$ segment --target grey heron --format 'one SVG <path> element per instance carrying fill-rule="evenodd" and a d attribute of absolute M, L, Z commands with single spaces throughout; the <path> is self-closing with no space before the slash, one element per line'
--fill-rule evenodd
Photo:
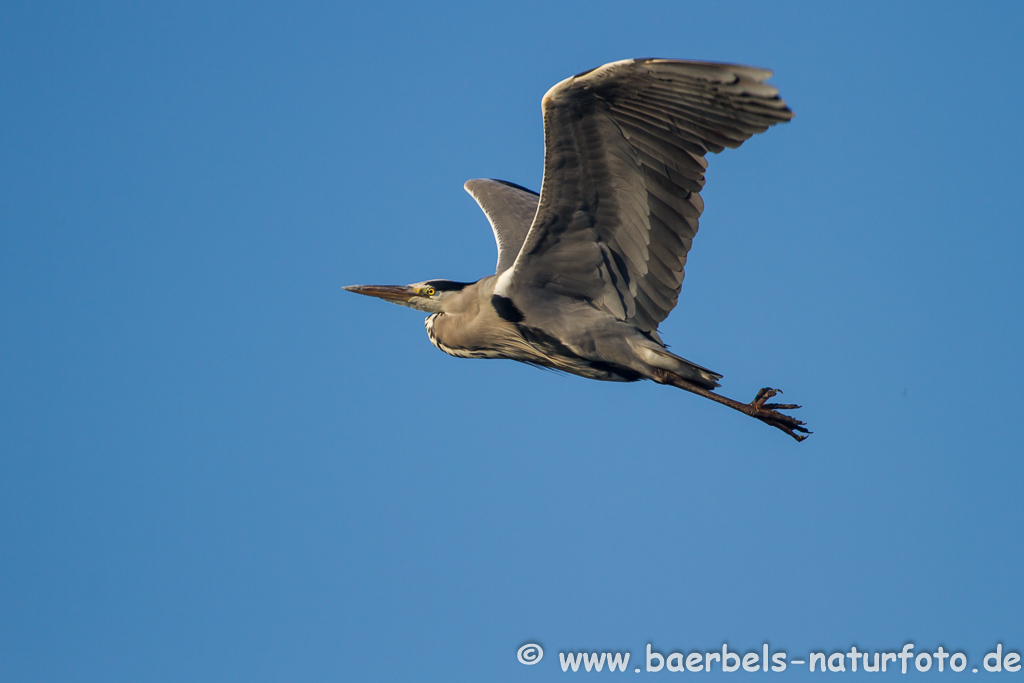
<path fill-rule="evenodd" d="M 464 186 L 489 219 L 499 250 L 495 274 L 471 283 L 434 279 L 403 286 L 356 285 L 345 289 L 430 313 L 425 323 L 429 339 L 439 349 L 456 357 L 509 359 L 600 380 L 629 382 L 644 379 L 674 386 L 724 404 L 781 430 L 801 442 L 809 432 L 803 422 L 780 412 L 800 406 L 767 402 L 779 391 L 765 387 L 747 404 L 715 393 L 722 375 L 669 352 L 657 329 L 677 303 L 689 250 L 704 206 L 701 198 L 708 153 L 737 147 L 750 137 L 793 116 L 775 87 L 764 83 L 772 72 L 747 66 L 662 59 L 633 59 L 613 62 L 559 82 L 542 99 L 545 147 L 543 180 L 540 194 L 509 182 L 485 179 L 469 180 Z"/>

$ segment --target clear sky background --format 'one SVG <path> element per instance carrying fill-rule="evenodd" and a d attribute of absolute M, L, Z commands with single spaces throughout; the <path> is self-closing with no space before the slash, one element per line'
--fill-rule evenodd
<path fill-rule="evenodd" d="M 4 3 L 0 23 L 0 681 L 541 681 L 561 678 L 558 651 L 629 650 L 632 669 L 649 641 L 659 651 L 783 649 L 792 659 L 813 650 L 963 650 L 974 668 L 995 645 L 1024 650 L 1024 553 L 1022 191 L 1024 176 L 1024 7 L 1019 3 L 670 3 Z M 669 387 L 595 382 L 507 362 L 456 360 L 431 347 L 418 312 L 346 293 L 341 285 L 477 279 L 492 272 L 495 252 L 487 221 L 461 186 L 470 177 L 497 177 L 539 189 L 543 155 L 540 97 L 556 81 L 609 61 L 642 55 L 727 61 L 770 67 L 795 120 L 710 160 L 704 212 L 678 308 L 661 328 L 673 351 L 724 374 L 723 394 L 748 401 L 760 386 L 781 386 L 815 433 L 803 444 L 724 407 Z M 542 644 L 547 656 L 530 668 L 515 653 L 527 641 Z"/>

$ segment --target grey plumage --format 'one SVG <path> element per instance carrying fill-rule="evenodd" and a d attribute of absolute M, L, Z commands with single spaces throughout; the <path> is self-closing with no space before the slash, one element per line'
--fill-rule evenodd
<path fill-rule="evenodd" d="M 487 217 L 492 227 L 498 250 L 498 258 L 495 273 L 499 274 L 507 269 L 513 264 L 530 229 L 539 203 L 539 195 L 518 185 L 505 181 L 489 179 L 474 179 L 466 182 L 463 187 L 476 201 Z"/>
<path fill-rule="evenodd" d="M 465 187 L 488 216 L 498 247 L 497 273 L 470 284 L 434 280 L 403 287 L 357 286 L 346 288 L 433 313 L 427 320 L 428 337 L 441 351 L 461 357 L 508 358 L 601 380 L 624 381 L 648 379 L 686 389 L 749 414 L 802 440 L 803 423 L 777 411 L 798 406 L 765 403 L 776 391 L 764 388 L 750 404 L 739 403 L 713 392 L 722 376 L 669 352 L 658 335 L 658 325 L 676 305 L 688 255 L 704 205 L 699 194 L 704 185 L 705 154 L 739 146 L 746 138 L 793 117 L 775 88 L 764 83 L 771 72 L 744 66 L 657 59 L 615 61 L 565 80 L 551 88 L 542 99 L 545 134 L 544 176 L 540 196 L 508 182 L 482 179 L 468 181 Z"/>

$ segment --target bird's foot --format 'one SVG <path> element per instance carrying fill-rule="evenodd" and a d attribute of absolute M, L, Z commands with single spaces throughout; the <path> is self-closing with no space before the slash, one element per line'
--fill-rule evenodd
<path fill-rule="evenodd" d="M 783 431 L 799 442 L 805 439 L 811 432 L 805 427 L 805 423 L 790 416 L 782 414 L 778 410 L 793 410 L 801 407 L 795 404 L 768 403 L 767 400 L 782 392 L 772 388 L 762 388 L 750 403 L 744 403 L 721 395 L 669 371 L 656 369 L 652 373 L 652 379 L 660 383 L 670 385 L 704 397 L 753 417 L 767 424 Z"/>
<path fill-rule="evenodd" d="M 777 411 L 782 410 L 794 410 L 802 407 L 796 404 L 766 403 L 769 399 L 783 392 L 773 388 L 767 387 L 761 389 L 748 405 L 747 414 L 765 423 L 783 431 L 799 442 L 805 439 L 811 433 L 805 426 L 804 422 L 790 416 Z"/>

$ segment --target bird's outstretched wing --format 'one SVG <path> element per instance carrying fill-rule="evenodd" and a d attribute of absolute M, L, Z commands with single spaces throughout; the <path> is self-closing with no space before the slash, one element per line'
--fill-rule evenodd
<path fill-rule="evenodd" d="M 509 268 L 515 260 L 525 240 L 535 216 L 539 198 L 537 193 L 510 182 L 491 179 L 471 179 L 464 184 L 464 188 L 476 201 L 487 217 L 493 231 L 498 250 L 496 273 L 501 273 Z"/>
<path fill-rule="evenodd" d="M 699 193 L 704 184 L 705 154 L 739 146 L 745 139 L 793 116 L 774 87 L 763 83 L 772 72 L 744 66 L 656 59 L 617 61 L 562 81 L 547 92 L 542 101 L 545 133 L 545 162 L 540 204 L 530 230 L 512 268 L 499 279 L 498 292 L 504 295 L 539 288 L 587 301 L 652 333 L 675 306 L 684 274 L 684 267 L 703 207 Z"/>

